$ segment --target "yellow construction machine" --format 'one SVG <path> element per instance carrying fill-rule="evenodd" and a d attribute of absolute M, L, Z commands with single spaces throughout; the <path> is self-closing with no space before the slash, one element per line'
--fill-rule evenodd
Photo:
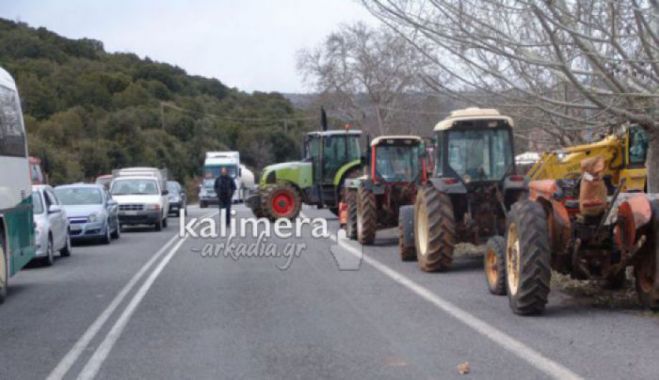
<path fill-rule="evenodd" d="M 605 137 L 601 140 L 593 143 L 568 147 L 542 154 L 540 158 L 527 173 L 531 180 L 576 178 L 581 175 L 580 165 L 583 160 L 590 157 L 600 156 L 604 158 L 606 167 L 603 174 L 610 191 L 622 183 L 622 192 L 645 191 L 647 172 L 645 163 L 648 147 L 648 137 L 644 130 L 637 126 L 622 126 L 618 131 Z"/>

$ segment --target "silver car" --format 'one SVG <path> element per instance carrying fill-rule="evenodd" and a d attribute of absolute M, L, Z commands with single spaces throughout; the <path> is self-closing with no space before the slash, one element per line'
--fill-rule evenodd
<path fill-rule="evenodd" d="M 59 251 L 61 256 L 69 256 L 71 253 L 71 241 L 69 233 L 69 223 L 66 212 L 57 198 L 52 187 L 45 185 L 34 185 L 32 194 L 34 221 L 36 242 L 36 258 L 44 264 L 49 266 L 53 264 L 55 251 Z"/>
<path fill-rule="evenodd" d="M 118 216 L 118 205 L 102 184 L 73 184 L 55 187 L 55 192 L 67 214 L 70 224 L 70 235 L 75 240 L 99 240 L 105 244 L 110 244 L 112 239 L 119 239 L 121 234 Z"/>

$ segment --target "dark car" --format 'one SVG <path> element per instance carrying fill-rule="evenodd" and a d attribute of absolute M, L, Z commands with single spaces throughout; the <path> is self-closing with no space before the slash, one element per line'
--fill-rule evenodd
<path fill-rule="evenodd" d="M 178 181 L 167 181 L 167 186 L 169 202 L 170 207 L 169 208 L 170 214 L 179 214 L 179 210 L 184 210 L 187 214 L 187 196 L 185 190 Z"/>

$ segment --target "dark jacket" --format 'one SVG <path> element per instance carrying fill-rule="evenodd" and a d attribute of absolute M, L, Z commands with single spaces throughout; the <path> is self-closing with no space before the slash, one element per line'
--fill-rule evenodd
<path fill-rule="evenodd" d="M 228 175 L 220 175 L 215 181 L 214 185 L 214 189 L 218 198 L 222 202 L 230 202 L 236 189 L 235 180 Z"/>

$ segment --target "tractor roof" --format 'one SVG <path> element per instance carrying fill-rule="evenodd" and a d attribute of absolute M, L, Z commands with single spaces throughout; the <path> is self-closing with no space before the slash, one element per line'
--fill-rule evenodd
<path fill-rule="evenodd" d="M 343 135 L 347 134 L 354 135 L 359 135 L 362 133 L 360 130 L 356 130 L 348 129 L 350 130 L 340 129 L 336 129 L 338 130 L 316 131 L 315 131 L 307 133 L 307 135 L 329 136 L 336 135 Z"/>
<path fill-rule="evenodd" d="M 419 136 L 413 135 L 383 135 L 385 136 L 380 136 L 373 139 L 370 144 L 371 146 L 375 146 L 384 141 L 385 140 L 415 140 L 419 142 L 420 144 L 423 140 Z"/>
<path fill-rule="evenodd" d="M 434 128 L 435 131 L 447 130 L 453 127 L 455 122 L 471 120 L 504 120 L 512 127 L 514 126 L 514 122 L 512 118 L 508 116 L 502 115 L 500 113 L 497 109 L 491 109 L 473 107 L 464 109 L 452 111 L 450 116 L 439 122 Z"/>

